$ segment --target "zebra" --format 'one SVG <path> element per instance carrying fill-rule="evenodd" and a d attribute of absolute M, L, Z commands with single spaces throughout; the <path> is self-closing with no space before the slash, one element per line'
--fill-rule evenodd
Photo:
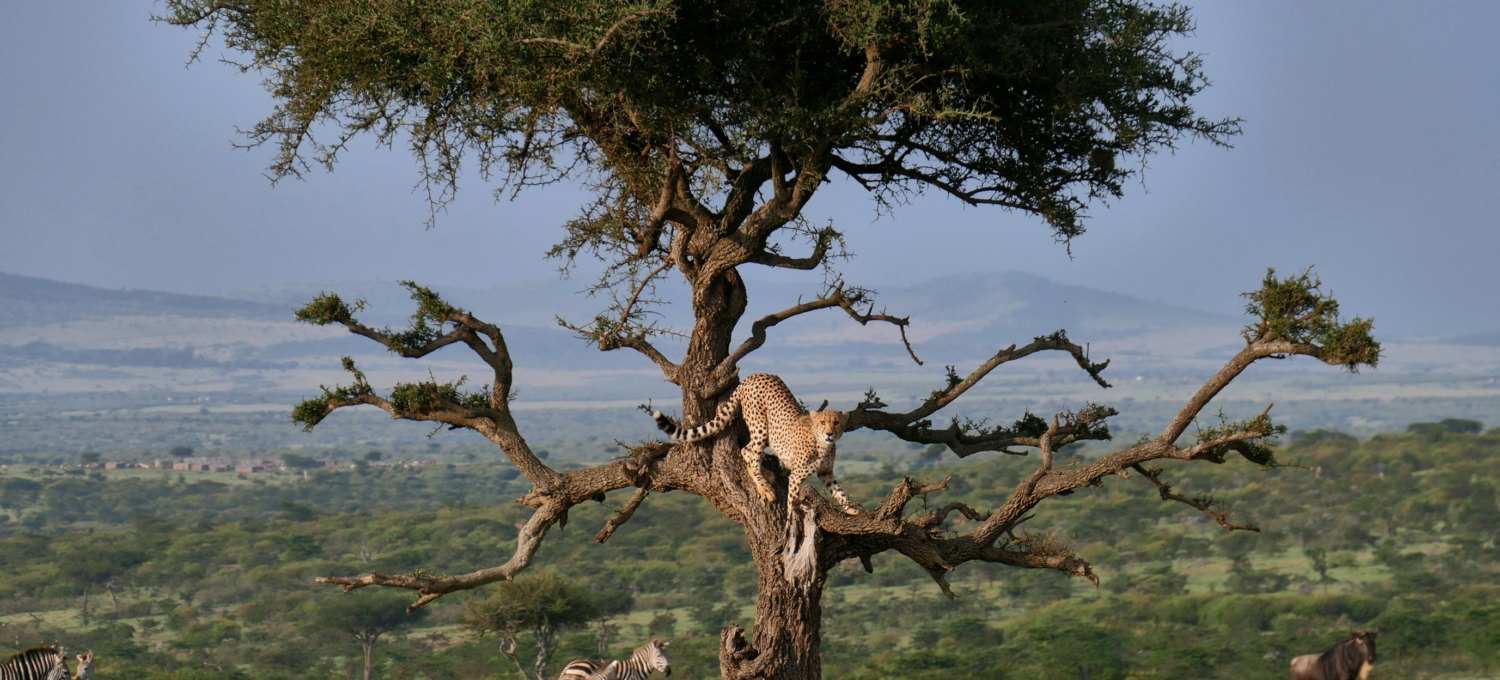
<path fill-rule="evenodd" d="M 586 659 L 575 660 L 567 665 L 560 675 L 558 680 L 644 680 L 653 669 L 660 670 L 669 678 L 672 672 L 665 650 L 669 643 L 657 640 L 653 641 L 635 650 L 628 660 L 597 661 Z"/>
<path fill-rule="evenodd" d="M 71 680 L 62 649 L 51 646 L 37 646 L 13 655 L 8 660 L 0 664 L 0 680 Z M 92 664 L 90 663 L 87 678 L 92 678 Z"/>
<path fill-rule="evenodd" d="M 70 680 L 93 680 L 94 668 L 94 655 L 91 650 L 77 656 L 78 662 L 78 673 Z"/>

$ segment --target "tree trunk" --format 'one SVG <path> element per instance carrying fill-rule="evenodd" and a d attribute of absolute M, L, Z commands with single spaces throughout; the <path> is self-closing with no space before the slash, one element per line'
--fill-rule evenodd
<path fill-rule="evenodd" d="M 544 680 L 547 676 L 546 668 L 554 652 L 553 647 L 556 633 L 540 627 L 535 631 L 534 638 L 538 648 L 538 652 L 534 665 L 535 679 Z"/>
<path fill-rule="evenodd" d="M 720 278 L 703 286 L 695 286 L 693 305 L 696 320 L 682 363 L 683 414 L 685 419 L 700 423 L 712 418 L 717 405 L 717 399 L 700 399 L 698 393 L 719 363 L 729 356 L 735 326 L 743 315 L 747 304 L 747 291 L 744 283 L 737 272 L 731 269 Z"/>
<path fill-rule="evenodd" d="M 373 638 L 367 638 L 361 641 L 364 657 L 364 663 L 363 667 L 364 671 L 364 680 L 371 680 L 372 674 L 372 653 L 376 640 Z"/>
<path fill-rule="evenodd" d="M 810 572 L 795 577 L 795 582 L 788 581 L 784 553 L 788 547 L 785 525 L 767 531 L 754 527 L 761 522 L 747 522 L 747 534 L 758 569 L 758 593 L 753 643 L 747 646 L 737 625 L 732 624 L 721 635 L 720 663 L 723 680 L 821 680 L 821 597 L 824 584 L 824 569 L 816 561 Z M 774 519 L 780 525 L 781 513 L 773 512 L 756 498 L 753 502 L 763 511 L 755 513 L 760 520 Z M 819 545 L 804 547 L 816 551 Z M 801 540 L 815 540 L 814 536 Z"/>

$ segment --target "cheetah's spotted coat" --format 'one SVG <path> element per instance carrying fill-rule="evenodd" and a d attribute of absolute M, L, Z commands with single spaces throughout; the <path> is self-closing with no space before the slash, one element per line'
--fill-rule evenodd
<path fill-rule="evenodd" d="M 719 408 L 711 421 L 694 428 L 680 428 L 659 411 L 653 413 L 659 428 L 672 438 L 689 443 L 703 440 L 718 434 L 733 421 L 736 412 L 742 413 L 750 433 L 750 442 L 740 451 L 761 497 L 768 503 L 775 501 L 775 494 L 765 477 L 760 464 L 764 449 L 769 445 L 773 453 L 790 471 L 789 504 L 807 477 L 817 474 L 846 513 L 858 514 L 857 508 L 841 488 L 833 474 L 836 441 L 842 436 L 847 419 L 847 413 L 830 410 L 807 413 L 779 377 L 767 374 L 756 374 L 747 378 Z"/>

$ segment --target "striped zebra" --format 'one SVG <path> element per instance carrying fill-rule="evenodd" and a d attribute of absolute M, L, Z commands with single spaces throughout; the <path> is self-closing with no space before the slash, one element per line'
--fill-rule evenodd
<path fill-rule="evenodd" d="M 60 648 L 50 646 L 37 646 L 13 655 L 8 660 L 0 664 L 0 680 L 71 680 L 63 652 Z M 92 667 L 90 666 L 89 677 L 92 678 Z"/>
<path fill-rule="evenodd" d="M 561 673 L 558 680 L 643 680 L 648 677 L 653 669 L 660 670 L 669 678 L 672 672 L 665 650 L 669 643 L 657 640 L 653 641 L 635 650 L 628 660 L 599 661 L 584 659 L 576 660 L 568 664 Z"/>

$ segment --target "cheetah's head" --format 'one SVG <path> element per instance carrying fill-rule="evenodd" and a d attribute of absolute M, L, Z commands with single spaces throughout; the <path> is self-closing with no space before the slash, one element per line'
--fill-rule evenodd
<path fill-rule="evenodd" d="M 820 443 L 824 445 L 831 445 L 842 436 L 849 414 L 832 410 L 823 410 L 810 413 L 810 418 L 813 430 Z"/>

